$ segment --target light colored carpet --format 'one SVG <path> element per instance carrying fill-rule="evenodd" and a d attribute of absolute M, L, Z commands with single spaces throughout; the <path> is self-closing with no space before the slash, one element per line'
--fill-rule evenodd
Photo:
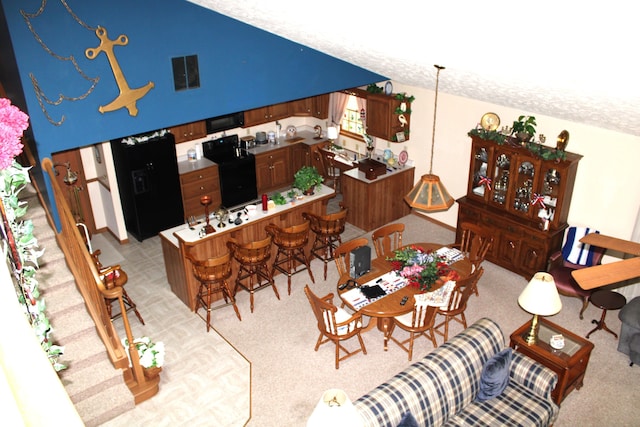
<path fill-rule="evenodd" d="M 121 263 L 124 259 L 118 250 L 114 246 L 109 239 L 109 236 L 102 234 L 94 234 L 91 239 L 91 247 L 93 251 L 100 250 L 100 254 L 99 258 L 102 264 L 106 266 L 116 265 Z"/>
<path fill-rule="evenodd" d="M 375 329 L 364 334 L 367 355 L 360 354 L 341 362 L 339 371 L 334 368 L 334 346 L 325 343 L 316 353 L 314 348 L 318 335 L 315 320 L 302 288 L 308 283 L 319 296 L 336 290 L 337 272 L 334 264 L 329 264 L 329 276 L 325 282 L 322 277 L 322 263 L 316 259 L 311 265 L 317 282 L 312 285 L 306 271 L 293 276 L 292 295 L 287 295 L 286 277 L 276 276 L 281 301 L 268 289 L 256 293 L 255 312 L 250 314 L 248 293 L 238 293 L 238 306 L 244 319 L 239 322 L 231 308 L 214 311 L 212 321 L 217 331 L 251 361 L 251 419 L 247 426 L 304 426 L 324 389 L 343 388 L 353 401 L 408 365 L 407 354 L 391 342 L 387 352 L 383 351 L 382 334 Z M 119 248 L 131 272 L 128 292 L 139 301 L 147 326 L 142 328 L 132 316 L 132 324 L 137 334 L 146 333 L 163 339 L 168 344 L 167 365 L 163 374 L 160 394 L 108 424 L 112 426 L 144 425 L 237 426 L 241 418 L 237 401 L 242 387 L 228 380 L 221 381 L 219 375 L 237 368 L 237 357 L 221 347 L 227 346 L 213 331 L 206 335 L 204 323 L 172 294 L 166 282 L 158 238 L 135 242 Z M 590 337 L 595 344 L 582 389 L 574 391 L 563 402 L 556 426 L 635 426 L 640 418 L 637 403 L 640 399 L 640 366 L 629 367 L 628 357 L 616 351 L 617 341 L 608 333 L 599 330 Z M 501 324 L 507 344 L 509 334 L 530 319 L 530 315 L 519 308 L 516 299 L 526 284 L 526 279 L 490 263 L 485 263 L 485 273 L 479 284 L 480 297 L 471 296 L 466 318 L 471 323 L 482 317 L 489 317 Z M 455 233 L 414 215 L 410 215 L 400 220 L 406 224 L 403 243 L 425 241 L 451 243 Z M 591 319 L 600 317 L 600 311 L 591 305 L 587 310 L 583 321 L 578 320 L 578 312 L 581 304 L 578 299 L 562 297 L 563 310 L 549 319 L 582 336 L 592 329 Z M 414 361 L 432 350 L 431 343 L 421 339 L 414 350 Z M 614 331 L 621 329 L 616 310 L 608 314 L 607 323 Z M 345 234 L 345 241 L 362 234 L 361 230 L 349 226 Z M 462 328 L 453 322 L 452 334 L 458 333 Z"/>
<path fill-rule="evenodd" d="M 286 279 L 280 276 L 276 281 L 282 298 L 279 302 L 269 289 L 257 293 L 255 312 L 249 313 L 247 293 L 240 293 L 237 300 L 244 319 L 240 323 L 229 313 L 218 313 L 214 323 L 218 331 L 250 359 L 253 365 L 253 416 L 249 426 L 270 426 L 274 425 L 303 426 L 324 390 L 331 388 L 342 388 L 354 400 L 408 365 L 407 353 L 391 342 L 387 353 L 383 349 L 382 333 L 374 329 L 364 334 L 367 355 L 359 354 L 341 362 L 339 371 L 334 368 L 334 344 L 325 344 L 315 353 L 314 348 L 318 333 L 315 320 L 303 291 L 304 284 L 309 283 L 315 294 L 322 295 L 335 291 L 338 276 L 334 264 L 330 268 L 327 282 L 322 281 L 320 261 L 314 261 L 312 266 L 317 282 L 312 285 L 306 272 L 295 275 L 291 296 L 286 296 Z M 572 392 L 564 401 L 556 426 L 638 425 L 640 411 L 636 405 L 640 396 L 640 367 L 628 367 L 628 357 L 616 351 L 617 341 L 608 333 L 600 330 L 591 336 L 595 346 L 582 389 Z M 517 298 L 528 280 L 492 264 L 486 262 L 485 273 L 479 284 L 480 297 L 471 296 L 466 318 L 471 323 L 482 317 L 490 317 L 501 325 L 507 342 L 510 333 L 532 317 L 518 307 Z M 402 219 L 406 226 L 403 243 L 426 241 L 448 243 L 454 241 L 454 233 L 414 215 L 410 215 Z M 563 310 L 549 319 L 582 336 L 594 327 L 589 320 L 600 315 L 600 311 L 591 306 L 585 313 L 585 321 L 578 318 L 580 300 L 573 298 L 563 298 Z M 415 344 L 414 361 L 432 350 L 431 343 L 424 339 Z M 616 311 L 608 314 L 607 323 L 614 330 L 621 328 Z M 453 322 L 452 335 L 461 331 L 463 327 Z M 394 333 L 402 337 L 403 331 L 397 329 Z M 350 348 L 358 345 L 353 341 Z"/>

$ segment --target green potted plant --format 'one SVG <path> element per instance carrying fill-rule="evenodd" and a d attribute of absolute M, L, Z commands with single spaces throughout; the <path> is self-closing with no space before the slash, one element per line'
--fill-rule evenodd
<path fill-rule="evenodd" d="M 531 140 L 535 136 L 536 130 L 535 126 L 537 126 L 536 120 L 534 116 L 530 116 L 520 115 L 517 120 L 513 122 L 512 131 L 512 135 L 514 135 L 519 142 L 525 143 Z"/>
<path fill-rule="evenodd" d="M 298 189 L 305 194 L 312 194 L 315 187 L 323 182 L 324 178 L 319 173 L 315 166 L 302 166 L 294 175 L 294 182 L 293 186 Z"/>

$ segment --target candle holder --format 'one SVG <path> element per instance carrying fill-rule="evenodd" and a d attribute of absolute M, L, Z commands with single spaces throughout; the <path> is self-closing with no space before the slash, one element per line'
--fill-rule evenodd
<path fill-rule="evenodd" d="M 215 232 L 215 231 L 214 227 L 210 225 L 209 210 L 209 206 L 211 205 L 212 201 L 211 197 L 206 195 L 201 197 L 200 202 L 204 207 L 205 209 L 205 218 L 206 224 L 203 228 L 205 234 L 210 234 Z"/>

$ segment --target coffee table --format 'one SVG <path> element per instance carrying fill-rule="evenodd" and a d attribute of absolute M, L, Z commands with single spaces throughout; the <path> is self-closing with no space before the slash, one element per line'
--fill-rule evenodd
<path fill-rule="evenodd" d="M 406 286 L 373 302 L 359 309 L 351 305 L 346 299 L 342 298 L 342 294 L 348 292 L 348 289 L 338 290 L 338 293 L 345 304 L 353 310 L 358 311 L 365 316 L 370 316 L 370 321 L 362 331 L 368 331 L 372 329 L 376 326 L 384 335 L 384 342 L 386 346 L 394 317 L 411 312 L 413 309 L 413 303 L 407 303 L 401 305 L 402 298 L 406 296 L 409 301 L 413 302 L 413 295 L 417 294 L 422 292 L 416 287 L 410 286 Z M 371 271 L 356 280 L 357 284 L 363 284 L 376 279 L 393 270 L 390 263 L 383 257 L 373 259 L 371 265 Z M 457 272 L 461 278 L 465 278 L 470 275 L 473 267 L 471 262 L 467 257 L 457 262 L 453 263 L 450 267 Z M 436 250 L 446 245 L 436 243 L 413 243 L 409 245 L 419 246 L 426 250 Z M 340 277 L 338 284 L 346 283 L 350 278 L 348 274 L 345 274 Z"/>
<path fill-rule="evenodd" d="M 554 371 L 558 376 L 558 381 L 552 393 L 553 400 L 559 405 L 562 401 L 572 390 L 581 389 L 591 352 L 594 347 L 593 343 L 551 322 L 545 318 L 539 318 L 539 324 L 538 339 L 536 343 L 531 345 L 527 344 L 526 340 L 532 321 L 527 322 L 510 335 L 510 346 L 517 351 L 533 359 Z M 555 349 L 549 344 L 551 336 L 560 334 L 564 337 L 565 346 L 561 349 Z"/>

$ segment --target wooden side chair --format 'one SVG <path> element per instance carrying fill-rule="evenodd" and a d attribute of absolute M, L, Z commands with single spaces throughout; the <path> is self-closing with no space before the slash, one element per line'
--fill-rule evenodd
<path fill-rule="evenodd" d="M 309 221 L 305 221 L 304 223 L 284 228 L 279 227 L 274 224 L 270 224 L 265 227 L 266 232 L 272 237 L 274 244 L 278 247 L 272 268 L 272 275 L 277 270 L 287 275 L 288 281 L 288 294 L 291 295 L 291 276 L 306 269 L 313 283 L 315 282 L 310 266 L 309 258 L 305 253 L 305 248 L 308 242 L 309 230 Z"/>
<path fill-rule="evenodd" d="M 369 241 L 365 238 L 357 238 L 344 243 L 343 243 L 336 248 L 334 252 L 334 261 L 335 261 L 339 276 L 350 273 L 350 266 L 351 262 L 350 259 L 351 251 L 360 247 L 368 245 Z"/>
<path fill-rule="evenodd" d="M 342 208 L 339 212 L 325 215 L 317 215 L 306 211 L 302 215 L 304 219 L 310 221 L 310 228 L 315 236 L 310 255 L 320 259 L 324 264 L 324 279 L 327 280 L 327 264 L 333 260 L 335 248 L 342 243 L 341 236 L 345 229 L 346 218 L 348 209 Z"/>
<path fill-rule="evenodd" d="M 258 241 L 246 243 L 240 243 L 234 240 L 227 241 L 227 246 L 238 265 L 238 271 L 234 288 L 233 295 L 236 295 L 238 288 L 246 290 L 250 295 L 250 309 L 252 313 L 254 309 L 254 296 L 255 292 L 271 286 L 277 298 L 280 299 L 278 291 L 276 287 L 270 270 L 268 264 L 271 254 L 272 237 L 268 235 L 265 239 Z"/>
<path fill-rule="evenodd" d="M 137 306 L 126 291 L 125 286 L 128 281 L 128 277 L 125 271 L 120 268 L 120 265 L 106 266 L 108 267 L 103 266 L 99 258 L 101 251 L 98 249 L 91 253 L 91 254 L 99 274 L 100 278 L 107 289 L 112 289 L 116 286 L 122 288 L 122 295 L 126 311 L 134 311 L 140 322 L 144 325 L 145 323 L 137 308 Z M 112 303 L 118 300 L 115 298 L 105 298 L 105 301 L 108 314 L 112 320 L 122 316 L 121 311 L 113 315 L 112 307 Z"/>
<path fill-rule="evenodd" d="M 379 228 L 372 233 L 372 239 L 377 257 L 381 257 L 390 256 L 394 251 L 402 246 L 402 234 L 406 226 L 402 223 L 395 223 L 383 226 Z"/>
<path fill-rule="evenodd" d="M 366 348 L 361 336 L 362 324 L 362 319 L 360 314 L 356 313 L 352 315 L 343 309 L 335 306 L 333 302 L 334 293 L 330 293 L 325 296 L 320 298 L 313 293 L 307 284 L 304 290 L 317 321 L 317 326 L 320 332 L 314 351 L 318 351 L 320 345 L 332 341 L 335 345 L 335 368 L 339 370 L 339 363 L 344 360 L 362 351 L 366 355 Z M 356 335 L 361 348 L 351 351 L 348 350 L 340 343 L 350 339 Z M 341 350 L 345 353 L 341 358 L 340 354 Z"/>
<path fill-rule="evenodd" d="M 341 181 L 341 169 L 335 166 L 335 154 L 325 150 L 315 150 L 316 162 L 322 165 L 322 172 L 325 179 L 324 184 L 333 188 L 339 194 L 341 190 L 340 179 Z"/>
<path fill-rule="evenodd" d="M 493 243 L 494 237 L 489 233 L 476 224 L 468 222 L 463 222 L 460 226 L 462 230 L 462 234 L 461 241 L 450 246 L 458 249 L 471 261 L 474 272 L 483 263 L 489 250 L 490 250 Z M 474 293 L 478 296 L 479 294 L 476 286 Z"/>
<path fill-rule="evenodd" d="M 431 341 L 434 348 L 438 347 L 434 332 L 434 324 L 438 308 L 421 303 L 416 301 L 412 312 L 402 315 L 394 317 L 387 337 L 403 349 L 408 352 L 408 361 L 412 360 L 413 347 L 416 339 L 423 336 Z M 402 341 L 399 340 L 392 335 L 396 326 L 410 333 L 408 338 Z M 385 338 L 384 346 L 385 352 L 387 349 L 387 342 Z"/>
<path fill-rule="evenodd" d="M 192 265 L 192 272 L 194 276 L 200 283 L 197 299 L 196 315 L 200 308 L 204 308 L 206 312 L 207 333 L 211 326 L 211 311 L 232 305 L 239 320 L 242 320 L 234 297 L 227 281 L 232 272 L 231 263 L 231 254 L 228 252 L 221 256 L 209 258 L 205 260 L 199 260 L 187 253 L 187 257 L 190 261 Z M 225 303 L 220 303 L 213 306 L 212 296 L 216 294 L 222 294 Z"/>
<path fill-rule="evenodd" d="M 434 327 L 434 331 L 443 337 L 445 343 L 448 339 L 449 333 L 449 321 L 454 320 L 461 324 L 465 330 L 467 327 L 467 323 L 465 315 L 465 311 L 467 307 L 467 303 L 470 296 L 477 288 L 477 284 L 484 271 L 484 267 L 478 267 L 471 275 L 464 279 L 459 279 L 450 297 L 449 304 L 445 307 L 438 309 L 437 314 L 442 316 L 443 320 Z"/>

